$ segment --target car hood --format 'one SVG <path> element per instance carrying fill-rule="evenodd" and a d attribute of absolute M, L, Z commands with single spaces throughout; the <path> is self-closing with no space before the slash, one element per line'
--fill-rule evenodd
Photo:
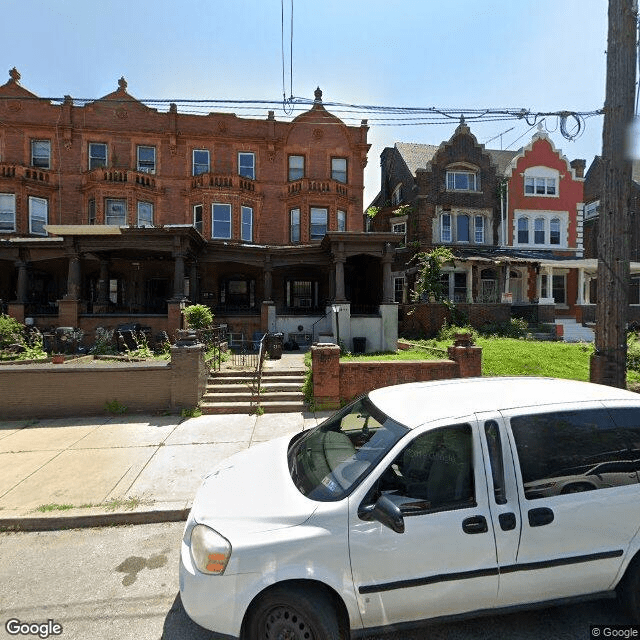
<path fill-rule="evenodd" d="M 289 473 L 287 451 L 291 437 L 282 437 L 250 448 L 234 455 L 222 462 L 207 475 L 195 497 L 190 517 L 198 523 L 209 526 L 227 537 L 239 533 L 245 534 L 295 526 L 306 521 L 317 508 L 318 504 L 302 495 L 295 486 Z"/>

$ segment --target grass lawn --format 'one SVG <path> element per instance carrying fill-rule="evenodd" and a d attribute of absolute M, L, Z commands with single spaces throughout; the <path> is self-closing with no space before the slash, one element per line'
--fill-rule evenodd
<path fill-rule="evenodd" d="M 482 376 L 535 376 L 554 377 L 581 380 L 589 380 L 589 363 L 592 346 L 587 344 L 577 344 L 558 342 L 529 341 L 506 338 L 478 338 L 477 345 L 483 348 L 482 367 Z M 386 354 L 363 356 L 349 356 L 341 358 L 348 361 L 372 359 L 379 360 L 395 360 L 436 359 L 432 352 L 418 349 L 405 351 L 401 351 L 396 354 Z M 450 341 L 432 342 L 433 346 L 444 349 L 451 345 Z"/>

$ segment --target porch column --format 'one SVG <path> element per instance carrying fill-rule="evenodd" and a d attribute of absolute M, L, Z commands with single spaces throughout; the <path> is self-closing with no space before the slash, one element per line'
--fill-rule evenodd
<path fill-rule="evenodd" d="M 191 263 L 190 272 L 190 279 L 189 283 L 190 289 L 190 298 L 193 303 L 197 303 L 199 298 L 198 277 L 198 267 L 197 263 L 194 259 Z"/>
<path fill-rule="evenodd" d="M 510 291 L 510 263 L 507 262 L 505 266 L 505 276 L 504 293 L 509 293 Z"/>
<path fill-rule="evenodd" d="M 264 302 L 272 301 L 272 264 L 268 255 L 264 267 Z"/>
<path fill-rule="evenodd" d="M 468 263 L 465 268 L 466 274 L 466 302 L 472 304 L 473 302 L 473 265 L 470 263 Z"/>
<path fill-rule="evenodd" d="M 184 259 L 184 254 L 179 254 L 174 256 L 175 263 L 174 266 L 174 286 L 173 299 L 177 300 L 181 300 L 185 298 L 184 291 L 184 276 L 185 272 Z"/>
<path fill-rule="evenodd" d="M 335 300 L 339 302 L 346 302 L 344 278 L 344 265 L 346 261 L 343 253 L 339 253 L 334 257 L 335 271 Z"/>
<path fill-rule="evenodd" d="M 100 259 L 100 269 L 98 287 L 98 299 L 97 301 L 99 305 L 107 305 L 109 301 L 109 259 Z"/>
<path fill-rule="evenodd" d="M 578 268 L 578 281 L 577 304 L 581 305 L 585 304 L 584 298 L 585 284 L 585 274 L 583 268 Z"/>
<path fill-rule="evenodd" d="M 383 283 L 382 300 L 383 304 L 394 303 L 394 294 L 392 280 L 392 273 L 391 269 L 392 257 L 391 251 L 388 247 L 382 258 L 383 274 L 382 273 Z"/>
<path fill-rule="evenodd" d="M 67 291 L 64 297 L 65 300 L 80 300 L 81 277 L 80 258 L 78 254 L 73 254 L 69 256 L 67 287 Z"/>
<path fill-rule="evenodd" d="M 586 274 L 585 277 L 585 282 L 584 297 L 585 299 L 584 304 L 591 304 L 590 296 L 592 276 L 590 274 Z"/>
<path fill-rule="evenodd" d="M 18 270 L 17 287 L 17 295 L 16 302 L 20 304 L 25 304 L 28 300 L 28 263 L 25 261 L 19 261 L 15 263 Z"/>

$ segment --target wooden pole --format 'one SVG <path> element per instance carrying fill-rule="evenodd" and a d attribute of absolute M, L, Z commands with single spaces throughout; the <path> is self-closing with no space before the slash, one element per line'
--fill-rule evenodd
<path fill-rule="evenodd" d="M 629 261 L 631 164 L 629 139 L 634 110 L 636 65 L 637 0 L 609 0 L 606 88 L 604 115 L 602 159 L 603 169 L 603 187 L 598 225 L 598 296 L 596 310 L 595 351 L 591 360 L 591 381 L 621 388 L 626 387 L 626 325 L 628 306 Z"/>

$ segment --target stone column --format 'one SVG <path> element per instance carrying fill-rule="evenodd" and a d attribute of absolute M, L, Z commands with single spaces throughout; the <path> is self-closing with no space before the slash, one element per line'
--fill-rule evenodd
<path fill-rule="evenodd" d="M 577 304 L 581 305 L 585 304 L 584 298 L 585 280 L 585 274 L 583 268 L 578 268 L 578 283 L 577 300 Z"/>
<path fill-rule="evenodd" d="M 80 300 L 81 277 L 80 258 L 78 254 L 73 254 L 69 256 L 67 287 L 67 292 L 64 297 L 65 300 Z"/>
<path fill-rule="evenodd" d="M 100 260 L 100 269 L 98 287 L 98 304 L 106 306 L 109 302 L 109 260 L 104 258 Z"/>
<path fill-rule="evenodd" d="M 382 295 L 382 300 L 383 304 L 389 304 L 394 302 L 394 292 L 393 287 L 391 266 L 392 260 L 392 255 L 389 250 L 383 254 L 382 261 L 383 272 L 382 276 L 383 280 Z"/>
<path fill-rule="evenodd" d="M 270 260 L 267 260 L 264 267 L 264 297 L 263 302 L 272 302 L 272 266 Z"/>
<path fill-rule="evenodd" d="M 473 265 L 470 263 L 468 263 L 465 270 L 466 272 L 466 302 L 472 304 L 473 302 L 473 279 L 472 275 L 473 271 Z"/>
<path fill-rule="evenodd" d="M 190 278 L 189 282 L 190 290 L 189 294 L 190 299 L 193 303 L 197 303 L 199 299 L 198 272 L 198 267 L 197 263 L 194 259 L 191 264 L 190 271 Z"/>
<path fill-rule="evenodd" d="M 335 271 L 335 301 L 342 302 L 346 301 L 344 275 L 344 264 L 346 260 L 343 254 L 339 254 L 334 257 Z"/>
<path fill-rule="evenodd" d="M 185 298 L 184 291 L 184 276 L 185 272 L 184 259 L 184 254 L 178 254 L 174 256 L 175 263 L 174 266 L 174 285 L 173 300 L 181 300 Z"/>
<path fill-rule="evenodd" d="M 17 295 L 16 302 L 20 304 L 26 304 L 28 300 L 28 263 L 25 261 L 19 261 L 15 263 L 18 270 L 17 287 Z"/>

